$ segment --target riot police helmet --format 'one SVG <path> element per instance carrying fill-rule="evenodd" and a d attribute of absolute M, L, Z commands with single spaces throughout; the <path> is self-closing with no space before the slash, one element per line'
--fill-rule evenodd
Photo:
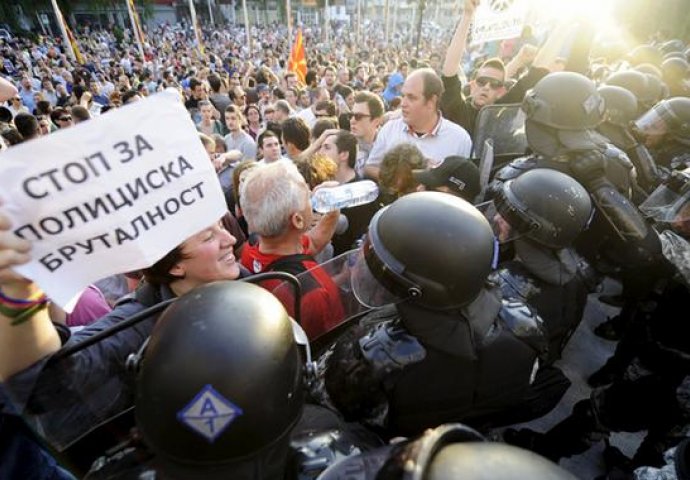
<path fill-rule="evenodd" d="M 648 95 L 649 97 L 648 77 L 645 73 L 635 70 L 627 70 L 614 73 L 607 78 L 605 82 L 606 85 L 622 87 L 630 91 L 636 98 L 639 105 L 649 101 Z"/>
<path fill-rule="evenodd" d="M 548 75 L 541 79 L 532 89 L 527 92 L 522 104 L 528 120 L 560 130 L 574 130 L 593 129 L 603 121 L 604 101 L 598 93 L 595 83 L 585 76 L 574 72 L 556 72 Z M 569 92 L 565 96 L 563 92 Z"/>
<path fill-rule="evenodd" d="M 687 78 L 690 71 L 690 64 L 683 58 L 677 58 L 675 57 L 664 60 L 661 67 L 663 73 L 663 77 L 667 83 L 677 83 L 681 82 Z"/>
<path fill-rule="evenodd" d="M 138 427 L 145 442 L 167 468 L 182 477 L 189 471 L 214 471 L 257 459 L 265 452 L 274 452 L 282 446 L 287 453 L 290 431 L 300 417 L 303 405 L 303 362 L 293 332 L 293 324 L 281 303 L 267 290 L 249 283 L 224 281 L 211 283 L 193 290 L 178 298 L 160 317 L 153 330 L 138 371 L 135 412 Z"/>
<path fill-rule="evenodd" d="M 373 307 L 408 301 L 430 310 L 447 310 L 461 307 L 469 303 L 478 296 L 493 265 L 495 253 L 495 242 L 492 228 L 482 213 L 470 203 L 458 197 L 440 192 L 417 192 L 402 197 L 380 211 L 372 218 L 364 244 L 356 253 L 351 274 L 353 292 L 362 304 Z"/>
<path fill-rule="evenodd" d="M 512 446 L 500 443 L 487 442 L 479 433 L 461 424 L 447 424 L 428 431 L 420 438 L 395 450 L 378 473 L 377 479 L 394 478 L 404 480 L 449 480 L 453 479 L 474 480 L 489 478 L 496 480 L 537 479 L 544 480 L 573 480 L 575 477 L 548 460 L 534 453 Z"/>
<path fill-rule="evenodd" d="M 690 145 L 690 98 L 684 97 L 672 97 L 659 102 L 635 121 L 634 125 L 638 132 L 646 136 L 662 136 L 667 134 L 675 140 L 684 145 Z"/>
<path fill-rule="evenodd" d="M 633 67 L 644 63 L 649 63 L 658 66 L 661 64 L 662 58 L 662 52 L 655 46 L 647 44 L 637 46 L 630 51 L 628 55 L 628 60 Z"/>
<path fill-rule="evenodd" d="M 616 86 L 605 85 L 598 88 L 599 93 L 605 99 L 606 115 L 607 121 L 611 123 L 622 127 L 626 127 L 638 117 L 638 107 L 637 100 L 633 94 L 628 90 L 624 88 Z"/>
<path fill-rule="evenodd" d="M 593 81 L 583 75 L 572 72 L 559 72 L 550 74 L 543 78 L 526 94 L 521 107 L 526 114 L 525 130 L 529 146 L 536 152 L 544 155 L 551 156 L 567 151 L 591 150 L 598 147 L 597 140 L 591 133 L 604 119 L 605 103 Z M 562 92 L 569 92 L 565 96 Z"/>
<path fill-rule="evenodd" d="M 559 249 L 569 246 L 588 224 L 592 213 L 591 199 L 586 189 L 570 176 L 552 169 L 534 169 L 503 183 L 494 198 L 497 211 L 521 236 L 523 235 L 537 243 L 551 249 Z"/>

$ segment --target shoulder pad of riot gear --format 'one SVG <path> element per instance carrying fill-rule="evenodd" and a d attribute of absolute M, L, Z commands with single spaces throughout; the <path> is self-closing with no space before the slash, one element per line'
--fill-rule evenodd
<path fill-rule="evenodd" d="M 383 376 L 388 373 L 399 370 L 410 364 L 416 363 L 424 359 L 426 355 L 426 350 L 417 339 L 410 334 L 396 322 L 385 322 L 378 325 L 366 335 L 359 340 L 360 348 L 363 356 L 377 373 Z"/>
<path fill-rule="evenodd" d="M 536 311 L 524 302 L 514 298 L 504 298 L 502 302 L 502 307 L 499 316 L 502 322 L 515 336 L 519 338 L 539 352 L 545 351 L 547 344 L 543 321 Z"/>

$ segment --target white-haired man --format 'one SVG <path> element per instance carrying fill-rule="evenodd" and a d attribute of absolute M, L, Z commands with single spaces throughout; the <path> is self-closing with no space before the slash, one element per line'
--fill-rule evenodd
<path fill-rule="evenodd" d="M 309 281 L 303 282 L 301 317 L 301 324 L 312 340 L 334 327 L 343 319 L 344 314 L 338 289 L 326 272 L 320 268 L 314 258 L 332 239 L 339 216 L 339 210 L 326 214 L 311 228 L 313 218 L 308 185 L 298 171 L 295 165 L 285 162 L 275 162 L 254 168 L 247 175 L 240 188 L 240 201 L 243 213 L 247 221 L 250 234 L 257 234 L 258 240 L 243 247 L 241 263 L 252 272 L 283 271 L 297 275 L 309 271 Z M 292 316 L 293 304 L 290 292 L 281 290 L 275 292 Z M 268 289 L 274 289 L 279 282 L 272 281 L 261 284 Z"/>

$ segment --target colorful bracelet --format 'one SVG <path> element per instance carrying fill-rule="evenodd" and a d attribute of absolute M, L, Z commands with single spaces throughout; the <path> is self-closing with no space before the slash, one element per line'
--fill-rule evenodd
<path fill-rule="evenodd" d="M 12 319 L 11 325 L 14 326 L 23 323 L 31 318 L 37 312 L 47 307 L 48 303 L 48 299 L 42 291 L 38 290 L 32 294 L 28 299 L 18 299 L 7 296 L 0 291 L 0 314 Z"/>
<path fill-rule="evenodd" d="M 23 309 L 10 309 L 0 303 L 0 314 L 1 314 L 11 319 L 11 325 L 14 326 L 22 324 L 28 320 L 36 313 L 48 306 L 48 301 L 46 298 L 45 301 L 41 303 L 33 305 Z"/>
<path fill-rule="evenodd" d="M 25 299 L 19 299 L 10 297 L 2 293 L 0 289 L 0 305 L 4 305 L 9 307 L 17 309 L 24 308 L 41 303 L 45 300 L 46 296 L 41 290 L 34 292 L 29 298 Z"/>

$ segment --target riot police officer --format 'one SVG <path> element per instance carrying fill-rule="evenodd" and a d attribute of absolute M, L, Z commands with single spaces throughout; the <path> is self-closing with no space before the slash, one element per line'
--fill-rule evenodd
<path fill-rule="evenodd" d="M 637 140 L 630 130 L 631 123 L 638 118 L 637 99 L 633 93 L 623 87 L 607 85 L 598 88 L 599 94 L 605 99 L 606 113 L 604 121 L 597 127 L 597 131 L 607 139 L 617 148 L 624 152 L 631 161 L 635 168 L 636 175 L 632 184 L 633 188 L 640 187 L 643 192 L 634 191 L 638 198 L 646 196 L 644 192 L 651 192 L 659 183 L 659 174 L 653 158 L 645 146 Z"/>
<path fill-rule="evenodd" d="M 504 444 L 487 442 L 477 431 L 461 424 L 446 424 L 427 431 L 417 439 L 407 441 L 348 458 L 331 467 L 320 476 L 318 480 L 342 480 L 356 478 L 360 480 L 387 479 L 426 480 L 448 480 L 461 478 L 465 480 L 476 480 L 488 478 L 499 480 L 535 479 L 544 480 L 570 480 L 576 478 L 547 460 L 530 452 Z"/>
<path fill-rule="evenodd" d="M 502 184 L 494 199 L 500 219 L 501 230 L 499 240 L 513 242 L 515 257 L 501 264 L 498 274 L 503 292 L 505 296 L 520 298 L 535 308 L 545 323 L 549 341 L 548 362 L 558 359 L 568 340 L 581 321 L 591 284 L 596 282 L 586 261 L 577 255 L 571 247 L 573 242 L 586 227 L 592 214 L 591 200 L 586 190 L 574 179 L 558 171 L 547 169 L 534 169 Z"/>
<path fill-rule="evenodd" d="M 554 460 L 583 452 L 613 431 L 633 431 L 648 430 L 647 434 L 627 468 L 631 469 L 642 465 L 659 466 L 663 464 L 663 452 L 684 438 L 690 412 L 687 401 L 690 385 L 686 380 L 690 371 L 690 326 L 682 313 L 690 300 L 690 227 L 690 178 L 675 178 L 671 185 L 661 185 L 639 208 L 655 220 L 663 245 L 663 262 L 673 266 L 673 272 L 658 282 L 650 293 L 637 301 L 630 326 L 619 344 L 613 359 L 600 371 L 594 383 L 601 388 L 593 390 L 590 398 L 576 403 L 571 415 L 543 435 L 530 430 L 508 430 L 503 434 L 506 441 L 533 450 Z"/>
<path fill-rule="evenodd" d="M 637 119 L 634 123 L 634 127 L 637 134 L 649 148 L 657 163 L 669 169 L 682 169 L 690 165 L 690 98 L 684 97 L 675 97 L 660 101 Z"/>
<path fill-rule="evenodd" d="M 182 296 L 163 313 L 144 349 L 128 363 L 138 367 L 135 410 L 138 436 L 144 443 L 136 448 L 125 449 L 100 462 L 90 478 L 136 478 L 143 472 L 160 474 L 162 478 L 187 479 L 211 478 L 262 479 L 313 478 L 333 461 L 358 450 L 349 442 L 336 415 L 320 407 L 304 406 L 304 388 L 305 377 L 311 374 L 311 364 L 306 363 L 297 340 L 306 345 L 306 336 L 301 328 L 292 322 L 281 303 L 268 291 L 252 284 L 240 282 L 216 282 L 196 289 Z M 311 445 L 301 437 L 309 430 Z M 128 472 L 121 472 L 128 465 L 133 465 Z M 319 449 L 309 451 L 317 443 Z M 306 457 L 310 462 L 299 462 Z"/>
<path fill-rule="evenodd" d="M 526 114 L 525 129 L 529 145 L 534 152 L 532 156 L 516 160 L 499 171 L 495 176 L 492 190 L 496 191 L 500 184 L 529 170 L 540 167 L 558 170 L 572 176 L 587 189 L 595 207 L 595 213 L 589 228 L 576 240 L 576 248 L 600 273 L 625 277 L 630 283 L 629 294 L 648 288 L 648 284 L 634 285 L 635 280 L 648 280 L 636 274 L 641 268 L 650 273 L 660 253 L 658 238 L 629 198 L 629 185 L 622 174 L 614 173 L 614 169 L 629 172 L 628 163 L 605 155 L 607 145 L 593 131 L 604 119 L 605 106 L 604 101 L 593 82 L 584 76 L 571 72 L 552 73 L 539 82 L 526 96 L 522 106 Z M 568 91 L 570 95 L 562 95 L 562 91 Z"/>
<path fill-rule="evenodd" d="M 376 214 L 370 224 L 366 240 L 352 268 L 353 291 L 361 302 L 371 306 L 387 305 L 369 313 L 347 330 L 319 359 L 320 376 L 311 393 L 318 401 L 334 406 L 349 420 L 359 420 L 387 436 L 418 434 L 426 428 L 448 421 L 461 421 L 480 426 L 507 424 L 540 416 L 556 405 L 570 383 L 558 369 L 551 367 L 539 368 L 538 358 L 544 353 L 546 343 L 540 318 L 519 300 L 503 299 L 498 285 L 489 277 L 495 254 L 493 231 L 486 218 L 474 207 L 462 199 L 439 192 L 418 192 L 403 197 Z"/>

